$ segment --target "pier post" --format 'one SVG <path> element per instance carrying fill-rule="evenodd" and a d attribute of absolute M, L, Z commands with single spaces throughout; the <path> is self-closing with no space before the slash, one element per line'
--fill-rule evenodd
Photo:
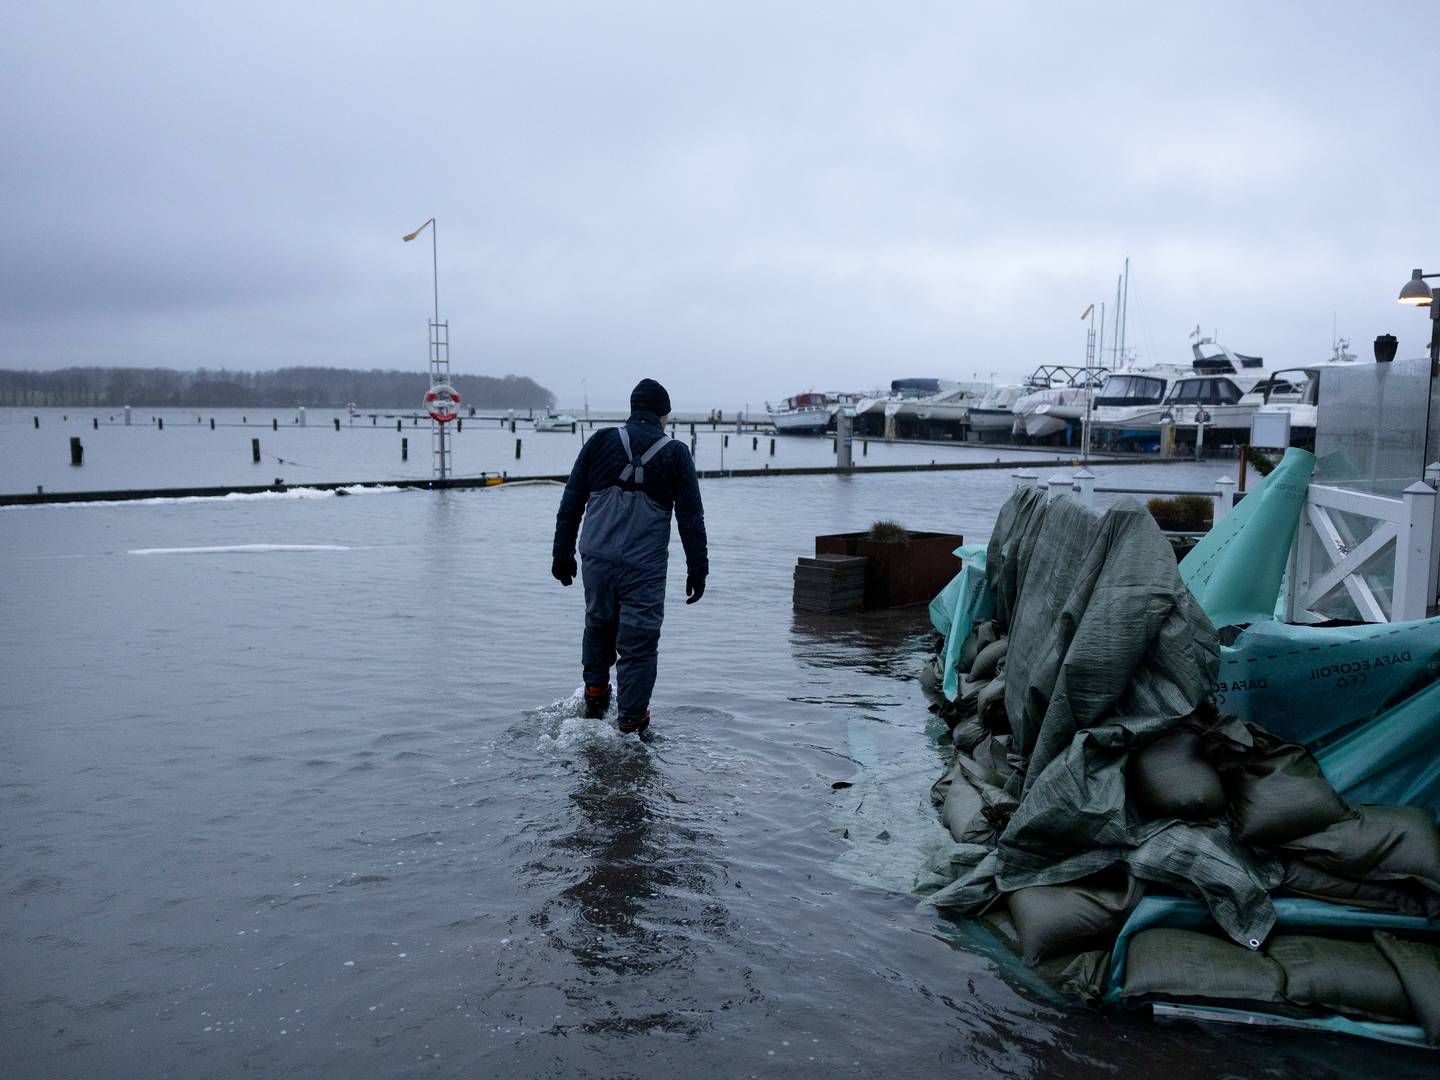
<path fill-rule="evenodd" d="M 278 419 L 272 417 L 272 431 L 278 431 Z"/>
<path fill-rule="evenodd" d="M 397 418 L 396 423 L 396 429 L 397 433 L 402 432 L 402 427 L 403 421 L 399 418 Z"/>
<path fill-rule="evenodd" d="M 1053 502 L 1073 489 L 1073 482 L 1072 478 L 1056 472 L 1047 482 L 1048 491 L 1047 502 Z"/>
<path fill-rule="evenodd" d="M 33 425 L 35 430 L 39 430 L 39 418 L 36 414 L 33 418 Z"/>
<path fill-rule="evenodd" d="M 772 458 L 775 454 L 776 445 L 776 441 L 774 438 L 770 438 L 769 453 Z"/>
<path fill-rule="evenodd" d="M 1406 521 L 1400 522 L 1397 530 L 1393 596 L 1390 617 L 1392 622 L 1424 619 L 1435 596 L 1430 588 L 1435 516 L 1436 490 L 1427 483 L 1415 481 L 1402 494 Z"/>
<path fill-rule="evenodd" d="M 71 466 L 79 466 L 83 465 L 83 447 L 81 440 L 78 436 L 71 436 L 69 440 L 70 448 L 70 462 Z"/>
<path fill-rule="evenodd" d="M 758 450 L 758 436 L 752 436 L 752 451 Z"/>
<path fill-rule="evenodd" d="M 257 437 L 251 439 L 252 463 L 259 464 L 261 460 L 260 439 Z"/>
<path fill-rule="evenodd" d="M 402 461 L 408 461 L 408 437 L 402 437 L 401 444 L 401 457 Z"/>
<path fill-rule="evenodd" d="M 1094 494 L 1095 476 L 1086 469 L 1082 468 L 1073 475 L 1074 484 L 1078 488 L 1080 501 L 1088 509 L 1094 509 Z"/>
<path fill-rule="evenodd" d="M 723 447 L 728 448 L 729 442 L 729 435 L 725 434 L 723 437 Z"/>
<path fill-rule="evenodd" d="M 158 430 L 164 431 L 164 420 L 162 416 L 157 419 L 158 426 Z"/>
<path fill-rule="evenodd" d="M 334 430 L 338 432 L 340 429 L 340 421 L 338 417 L 334 417 L 333 420 L 334 426 Z M 212 429 L 213 427 L 213 418 L 212 420 Z"/>
<path fill-rule="evenodd" d="M 1236 481 L 1227 475 L 1217 479 L 1215 483 L 1214 508 L 1212 520 L 1212 528 L 1220 523 L 1227 514 L 1233 509 Z"/>
<path fill-rule="evenodd" d="M 1038 474 L 1031 470 L 1022 468 L 1015 471 L 1011 474 L 1017 491 L 1030 486 L 1038 479 Z"/>
<path fill-rule="evenodd" d="M 98 430 L 98 417 L 94 417 L 96 418 L 92 418 L 92 430 Z"/>
<path fill-rule="evenodd" d="M 215 420 L 213 416 L 209 419 L 209 427 L 211 431 L 215 430 Z"/>
<path fill-rule="evenodd" d="M 515 441 L 515 459 L 520 461 L 522 450 L 522 439 L 517 437 Z"/>
<path fill-rule="evenodd" d="M 456 428 L 457 434 L 463 430 L 463 418 L 457 418 L 456 423 Z M 473 415 L 473 409 L 472 412 Z"/>

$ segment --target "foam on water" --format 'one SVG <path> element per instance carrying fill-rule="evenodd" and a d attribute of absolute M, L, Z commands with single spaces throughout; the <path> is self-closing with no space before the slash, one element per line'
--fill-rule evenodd
<path fill-rule="evenodd" d="M 372 485 L 356 484 L 334 489 L 323 489 L 304 487 L 291 487 L 284 490 L 256 492 L 232 492 L 221 495 L 204 496 L 163 497 L 132 500 L 95 500 L 11 506 L 0 508 L 7 511 L 50 509 L 72 509 L 76 508 L 162 506 L 247 502 L 288 501 L 307 499 L 332 498 L 337 496 L 407 492 L 413 489 L 389 485 Z"/>

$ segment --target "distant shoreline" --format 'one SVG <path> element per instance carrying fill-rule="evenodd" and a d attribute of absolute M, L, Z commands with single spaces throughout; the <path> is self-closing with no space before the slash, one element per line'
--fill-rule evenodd
<path fill-rule="evenodd" d="M 147 408 L 320 408 L 343 409 L 354 403 L 366 403 L 367 409 L 416 407 L 427 383 L 425 372 L 314 367 L 289 367 L 257 372 L 199 368 L 187 371 L 165 368 L 107 367 L 74 367 L 45 371 L 0 369 L 0 407 Z M 547 409 L 556 404 L 554 394 L 528 377 L 455 374 L 451 380 L 463 402 L 488 409 Z M 382 407 L 374 402 L 396 403 Z"/>

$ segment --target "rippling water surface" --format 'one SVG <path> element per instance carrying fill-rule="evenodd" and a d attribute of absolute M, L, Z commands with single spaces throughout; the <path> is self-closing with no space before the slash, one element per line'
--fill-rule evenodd
<path fill-rule="evenodd" d="M 582 597 L 547 576 L 556 487 L 220 503 L 0 510 L 0 650 L 5 688 L 0 714 L 0 1048 L 6 1077 L 473 1076 L 1140 1076 L 1421 1075 L 1433 1060 L 1370 1044 L 1155 1026 L 1147 1018 L 1086 1015 L 1043 996 L 980 933 L 917 908 L 906 886 L 939 833 L 927 796 L 942 763 L 915 676 L 930 643 L 924 609 L 842 618 L 791 614 L 790 570 L 817 533 L 863 527 L 881 516 L 982 537 L 1011 482 L 998 473 L 707 481 L 714 576 L 701 604 L 685 607 L 677 543 L 650 744 L 575 716 Z M 1124 482 L 1199 482 L 1209 467 L 1123 470 Z"/>

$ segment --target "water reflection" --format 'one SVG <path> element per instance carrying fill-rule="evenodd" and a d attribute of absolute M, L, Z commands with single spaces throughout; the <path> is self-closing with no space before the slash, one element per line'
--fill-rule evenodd
<path fill-rule="evenodd" d="M 895 609 L 831 613 L 796 610 L 793 614 L 791 637 L 792 654 L 799 663 L 811 668 L 857 670 L 867 674 L 901 679 L 912 677 L 925 656 L 934 651 L 934 635 L 925 605 L 914 605 Z"/>
<path fill-rule="evenodd" d="M 566 987 L 567 997 L 590 1018 L 583 1027 L 594 1033 L 629 1034 L 652 1030 L 694 1034 L 703 1025 L 695 1019 L 704 1012 L 695 983 L 697 943 L 713 942 L 730 924 L 728 909 L 714 898 L 715 871 L 707 855 L 720 847 L 715 834 L 683 819 L 683 807 L 650 749 L 631 741 L 604 740 L 584 746 L 578 754 L 578 782 L 568 799 L 578 813 L 574 828 L 551 841 L 550 863 L 558 856 L 577 871 L 572 880 L 530 918 L 550 946 L 571 955 L 584 975 Z"/>

